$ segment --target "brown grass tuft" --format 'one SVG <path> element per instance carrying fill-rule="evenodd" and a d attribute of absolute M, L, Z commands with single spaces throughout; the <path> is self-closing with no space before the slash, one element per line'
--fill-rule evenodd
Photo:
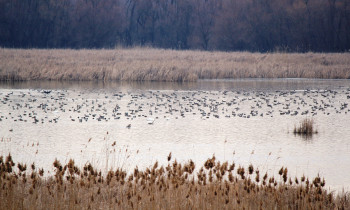
<path fill-rule="evenodd" d="M 318 133 L 318 131 L 314 129 L 314 121 L 311 119 L 305 118 L 307 119 L 302 120 L 297 128 L 295 125 L 293 132 L 295 134 L 307 136 L 312 136 L 314 134 Z"/>

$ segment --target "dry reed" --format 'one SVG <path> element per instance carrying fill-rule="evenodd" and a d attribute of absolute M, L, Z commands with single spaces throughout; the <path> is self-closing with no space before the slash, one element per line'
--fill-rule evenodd
<path fill-rule="evenodd" d="M 195 165 L 191 160 L 186 163 L 170 162 L 171 154 L 168 158 L 168 166 L 159 166 L 157 162 L 152 166 L 142 171 L 136 167 L 133 172 L 128 174 L 122 169 L 108 172 L 105 176 L 90 164 L 86 164 L 82 169 L 78 168 L 72 159 L 64 166 L 57 159 L 54 163 L 55 175 L 45 177 L 43 169 L 37 169 L 34 163 L 29 167 L 19 163 L 15 164 L 10 155 L 6 157 L 0 157 L 0 209 L 350 209 L 349 193 L 335 195 L 324 190 L 325 180 L 318 176 L 310 180 L 304 177 L 292 179 L 288 174 L 287 168 L 283 168 L 279 171 L 280 177 L 268 177 L 267 172 L 262 178 L 258 169 L 251 165 L 246 169 L 240 165 L 235 172 L 235 163 L 221 163 L 213 157 L 207 160 L 199 170 L 195 169 Z"/>
<path fill-rule="evenodd" d="M 307 136 L 312 136 L 314 134 L 318 133 L 317 130 L 314 129 L 314 121 L 311 119 L 306 118 L 301 121 L 298 127 L 296 125 L 294 128 L 293 133 L 295 134 Z"/>
<path fill-rule="evenodd" d="M 199 79 L 270 78 L 311 78 L 334 79 L 350 79 L 350 53 L 308 53 L 304 54 L 290 53 L 265 53 L 229 52 L 184 51 L 144 48 L 101 50 L 89 50 L 33 49 L 29 50 L 0 48 L 0 80 L 14 81 L 19 80 L 91 80 L 156 81 L 195 81 Z"/>

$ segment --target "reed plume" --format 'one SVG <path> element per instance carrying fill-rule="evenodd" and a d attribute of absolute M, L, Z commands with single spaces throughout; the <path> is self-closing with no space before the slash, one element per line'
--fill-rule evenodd
<path fill-rule="evenodd" d="M 278 172 L 283 178 L 280 182 L 266 173 L 263 177 L 263 183 L 260 183 L 260 173 L 258 169 L 255 170 L 256 178 L 251 180 L 255 168 L 251 163 L 246 170 L 243 166 L 239 166 L 235 174 L 234 164 L 220 163 L 214 156 L 210 158 L 197 170 L 192 160 L 182 164 L 175 160 L 164 167 L 155 162 L 152 166 L 142 170 L 135 168 L 130 174 L 121 168 L 108 171 L 106 177 L 89 163 L 79 169 L 75 164 L 74 160 L 70 159 L 67 164 L 62 164 L 56 159 L 53 164 L 56 173 L 53 177 L 38 175 L 42 173 L 43 169 L 39 169 L 33 163 L 29 172 L 25 165 L 17 162 L 17 167 L 10 154 L 6 157 L 0 156 L 0 209 L 95 209 L 99 208 L 108 209 L 216 209 L 339 209 L 350 209 L 349 193 L 335 195 L 324 188 L 326 181 L 319 176 L 309 180 L 302 175 L 300 183 L 296 177 L 294 184 L 289 177 L 289 184 L 286 184 L 288 170 L 284 167 Z M 264 183 L 268 180 L 268 184 Z"/>

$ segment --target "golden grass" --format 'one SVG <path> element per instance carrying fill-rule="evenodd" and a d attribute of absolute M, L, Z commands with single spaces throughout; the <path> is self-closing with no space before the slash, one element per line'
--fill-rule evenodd
<path fill-rule="evenodd" d="M 294 128 L 293 133 L 295 134 L 307 136 L 311 136 L 316 133 L 318 133 L 317 130 L 314 129 L 314 121 L 311 119 L 306 118 L 301 121 L 298 127 L 296 125 Z"/>
<path fill-rule="evenodd" d="M 122 169 L 111 171 L 105 176 L 88 164 L 80 170 L 71 159 L 68 164 L 63 165 L 58 161 L 54 161 L 55 175 L 46 177 L 43 169 L 37 169 L 34 164 L 28 166 L 18 163 L 17 167 L 9 154 L 7 158 L 0 156 L 0 209 L 346 209 L 350 208 L 349 194 L 335 195 L 324 190 L 325 180 L 318 176 L 310 180 L 304 176 L 299 178 L 288 177 L 288 168 L 280 168 L 279 177 L 270 177 L 266 174 L 260 174 L 259 170 L 250 165 L 247 169 L 228 162 L 221 163 L 213 157 L 207 160 L 199 170 L 195 170 L 195 165 L 192 161 L 182 164 L 176 161 L 170 162 L 171 156 L 167 157 L 169 161 L 167 167 L 159 166 L 157 162 L 152 166 L 142 171 L 135 168 L 133 173 L 128 174 Z"/>
<path fill-rule="evenodd" d="M 199 79 L 249 78 L 332 78 L 350 79 L 350 53 L 308 53 L 304 54 L 292 53 L 260 53 L 238 52 L 181 51 L 147 48 L 118 49 L 108 50 L 72 50 L 52 49 L 48 50 L 40 49 L 25 50 L 21 49 L 11 49 L 1 48 L 0 53 L 0 80 L 89 80 L 160 81 L 195 81 Z"/>

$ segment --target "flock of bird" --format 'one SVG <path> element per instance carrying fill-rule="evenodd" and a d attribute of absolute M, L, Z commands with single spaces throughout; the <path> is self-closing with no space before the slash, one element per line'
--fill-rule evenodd
<path fill-rule="evenodd" d="M 117 92 L 58 90 L 7 90 L 0 91 L 0 121 L 10 121 L 32 123 L 59 123 L 67 120 L 79 123 L 85 123 L 93 121 L 104 122 L 125 118 L 130 121 L 126 127 L 130 129 L 134 118 L 144 118 L 145 122 L 151 125 L 159 118 L 163 118 L 167 120 L 175 120 L 191 116 L 198 117 L 204 120 L 214 118 L 232 118 L 239 117 L 243 118 L 266 117 L 272 117 L 278 115 L 286 115 L 295 116 L 299 115 L 312 116 L 320 114 L 328 115 L 333 113 L 338 114 L 347 114 L 350 110 L 347 103 L 350 99 L 350 88 L 341 88 L 336 91 L 332 90 L 312 90 L 264 91 L 186 91 L 166 90 L 162 91 L 152 90 L 142 90 L 131 92 Z"/>

